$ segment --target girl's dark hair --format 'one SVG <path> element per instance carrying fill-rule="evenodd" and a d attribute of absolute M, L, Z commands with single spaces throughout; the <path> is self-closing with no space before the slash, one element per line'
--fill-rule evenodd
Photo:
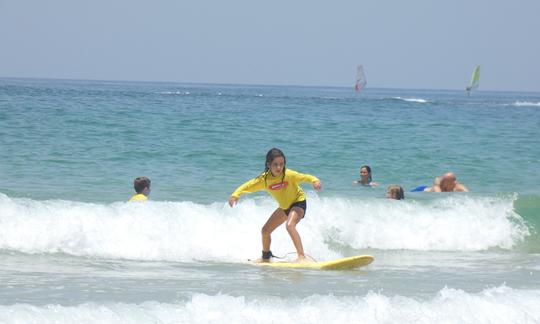
<path fill-rule="evenodd" d="M 279 157 L 283 157 L 284 161 L 284 166 L 282 176 L 282 183 L 283 181 L 285 176 L 286 166 L 285 168 L 286 162 L 286 158 L 284 154 L 280 149 L 276 148 L 273 148 L 268 151 L 266 155 L 265 169 L 264 173 L 265 181 L 266 184 L 266 179 L 269 171 L 270 169 L 270 165 L 275 158 Z"/>
<path fill-rule="evenodd" d="M 368 171 L 369 177 L 369 182 L 372 182 L 372 173 L 371 168 L 367 165 L 362 165 L 360 169 L 364 168 Z"/>

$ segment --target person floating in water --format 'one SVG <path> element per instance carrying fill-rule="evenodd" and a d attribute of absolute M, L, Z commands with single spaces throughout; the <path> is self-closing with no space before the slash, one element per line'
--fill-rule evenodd
<path fill-rule="evenodd" d="M 145 177 L 137 177 L 134 181 L 134 189 L 136 193 L 136 194 L 132 196 L 129 200 L 130 201 L 145 201 L 147 200 L 151 190 L 150 189 L 151 181 L 149 178 Z"/>
<path fill-rule="evenodd" d="M 434 192 L 435 188 L 436 187 L 440 187 L 440 182 L 442 178 L 442 176 L 438 176 L 433 179 L 433 184 L 430 188 L 429 186 L 424 189 L 423 191 L 426 192 Z"/>
<path fill-rule="evenodd" d="M 404 192 L 403 188 L 401 186 L 394 184 L 387 186 L 387 190 L 386 197 L 392 199 L 400 200 L 405 199 Z"/>
<path fill-rule="evenodd" d="M 305 255 L 301 238 L 296 228 L 297 224 L 304 218 L 307 206 L 305 193 L 300 186 L 300 183 L 311 183 L 314 189 L 319 190 L 322 188 L 320 180 L 316 177 L 312 175 L 300 173 L 290 169 L 286 169 L 286 159 L 284 153 L 277 148 L 273 148 L 266 153 L 265 170 L 258 176 L 246 182 L 237 188 L 231 195 L 229 199 L 229 204 L 232 208 L 235 205 L 242 194 L 265 190 L 278 202 L 279 206 L 271 215 L 261 230 L 262 238 L 262 258 L 258 261 L 263 262 L 268 262 L 273 255 L 270 249 L 271 241 L 271 233 L 282 224 L 286 221 L 286 228 L 292 240 L 297 252 L 298 258 L 295 262 L 305 262 Z"/>
<path fill-rule="evenodd" d="M 353 184 L 360 184 L 366 186 L 376 186 L 380 184 L 372 181 L 372 173 L 371 168 L 367 165 L 365 165 L 360 167 L 360 178 L 354 181 L 353 180 Z"/>
<path fill-rule="evenodd" d="M 441 176 L 440 182 L 438 186 L 434 186 L 433 189 L 434 192 L 469 192 L 468 188 L 464 185 L 458 182 L 455 174 L 451 172 L 448 172 Z"/>

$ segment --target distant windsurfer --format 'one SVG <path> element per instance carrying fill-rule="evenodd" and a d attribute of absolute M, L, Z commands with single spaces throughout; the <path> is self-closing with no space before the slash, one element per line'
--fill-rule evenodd
<path fill-rule="evenodd" d="M 365 75 L 364 70 L 362 65 L 358 65 L 357 68 L 356 80 L 355 85 L 355 91 L 359 92 L 360 91 L 366 86 L 367 82 L 367 80 Z"/>
<path fill-rule="evenodd" d="M 480 70 L 480 65 L 477 65 L 473 71 L 471 78 L 471 80 L 469 84 L 466 88 L 467 95 L 470 95 L 471 90 L 478 88 L 479 84 Z"/>

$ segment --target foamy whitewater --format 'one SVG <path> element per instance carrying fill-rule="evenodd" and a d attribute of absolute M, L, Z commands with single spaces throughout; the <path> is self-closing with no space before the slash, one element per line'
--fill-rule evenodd
<path fill-rule="evenodd" d="M 28 305 L 16 305 L 7 309 L 0 305 L 0 320 L 4 323 L 16 323 L 12 318 L 21 318 L 26 322 L 45 323 L 72 322 L 75 317 L 78 323 L 213 323 L 221 322 L 232 323 L 281 323 L 293 321 L 297 323 L 345 323 L 349 322 L 378 323 L 398 322 L 403 323 L 459 323 L 463 322 L 480 323 L 534 323 L 540 321 L 538 309 L 539 292 L 527 290 L 517 291 L 503 286 L 497 288 L 487 289 L 477 294 L 468 294 L 460 290 L 444 288 L 432 300 L 420 301 L 408 297 L 396 296 L 389 297 L 371 292 L 362 297 L 337 297 L 315 295 L 307 298 L 285 301 L 281 298 L 272 298 L 261 300 L 249 300 L 245 297 L 236 297 L 220 294 L 213 296 L 195 294 L 189 301 L 172 304 L 162 304 L 154 302 L 146 302 L 138 305 L 117 303 L 103 306 L 96 312 L 96 305 L 84 304 L 74 307 L 52 306 L 39 307 Z"/>
<path fill-rule="evenodd" d="M 522 101 L 518 101 L 513 104 L 515 106 L 533 107 L 540 107 L 540 102 L 532 102 Z"/>
<path fill-rule="evenodd" d="M 0 234 L 0 248 L 34 254 L 59 252 L 77 256 L 146 260 L 178 261 L 183 262 L 203 261 L 240 262 L 246 259 L 246 246 L 253 247 L 247 256 L 258 255 L 260 235 L 257 230 L 276 207 L 270 197 L 254 200 L 248 198 L 234 209 L 223 203 L 204 205 L 191 202 L 150 202 L 143 204 L 121 202 L 107 205 L 61 201 L 35 201 L 24 199 L 12 199 L 0 194 L 1 223 Z M 310 220 L 301 225 L 305 244 L 318 253 L 312 256 L 317 259 L 329 259 L 345 256 L 334 249 L 336 245 L 361 251 L 367 249 L 435 251 L 480 251 L 492 248 L 510 249 L 523 242 L 530 233 L 522 218 L 513 211 L 514 197 L 490 198 L 448 197 L 442 200 L 421 203 L 411 200 L 399 202 L 388 200 L 352 200 L 340 198 L 320 198 L 309 194 Z M 292 249 L 286 231 L 277 231 L 274 241 L 275 250 Z"/>
<path fill-rule="evenodd" d="M 345 88 L 326 88 L 0 79 L 0 134 L 2 141 L 0 200 L 0 323 L 357 323 L 540 323 L 540 192 L 537 187 L 540 150 L 540 94 L 473 92 L 469 98 L 464 92 L 369 89 L 359 94 Z M 307 214 L 298 227 L 307 254 L 318 261 L 361 254 L 372 254 L 376 260 L 367 267 L 344 271 L 328 271 L 260 268 L 247 263 L 261 254 L 260 229 L 277 205 L 267 193 L 244 195 L 234 209 L 227 206 L 228 195 L 240 184 L 261 172 L 266 151 L 276 145 L 287 154 L 287 167 L 320 177 L 324 190 L 316 192 L 306 183 Z M 430 185 L 435 175 L 453 170 L 471 193 L 426 193 L 409 191 L 419 185 Z M 129 204 L 133 178 L 143 175 L 152 178 L 151 201 Z M 294 260 L 294 248 L 285 228 L 279 227 L 272 236 L 273 254 Z M 362 164 L 369 164 L 380 186 L 370 188 L 352 184 Z M 405 187 L 405 201 L 385 199 L 386 186 L 395 183 Z"/>

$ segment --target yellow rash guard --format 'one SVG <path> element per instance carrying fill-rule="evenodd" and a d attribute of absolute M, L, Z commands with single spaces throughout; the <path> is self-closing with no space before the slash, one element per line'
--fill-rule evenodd
<path fill-rule="evenodd" d="M 284 178 L 282 183 L 282 175 L 277 176 L 273 176 L 270 171 L 248 181 L 243 184 L 234 191 L 230 196 L 238 199 L 242 194 L 265 190 L 273 196 L 279 204 L 280 208 L 285 210 L 289 208 L 293 203 L 305 200 L 305 194 L 299 185 L 301 183 L 312 183 L 320 181 L 317 177 L 307 174 L 303 174 L 290 169 L 286 169 Z M 266 182 L 265 181 L 265 176 L 267 173 Z"/>
<path fill-rule="evenodd" d="M 148 200 L 148 197 L 143 194 L 136 194 L 130 198 L 129 201 L 144 201 Z"/>

